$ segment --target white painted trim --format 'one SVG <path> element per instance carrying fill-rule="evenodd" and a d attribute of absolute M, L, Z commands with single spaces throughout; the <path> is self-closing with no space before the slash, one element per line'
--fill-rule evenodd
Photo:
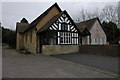
<path fill-rule="evenodd" d="M 53 26 L 52 24 L 52 28 L 55 30 L 58 30 Z"/>
<path fill-rule="evenodd" d="M 76 29 L 74 28 L 70 31 L 74 31 Z"/>
<path fill-rule="evenodd" d="M 63 22 L 64 22 L 64 18 L 62 16 L 60 17 Z"/>
<path fill-rule="evenodd" d="M 67 20 L 66 23 L 69 23 L 70 21 L 71 20 Z"/>
<path fill-rule="evenodd" d="M 70 31 L 70 25 L 68 25 L 68 31 Z"/>
<path fill-rule="evenodd" d="M 53 28 L 49 27 L 50 30 L 53 30 L 51 29 Z"/>
<path fill-rule="evenodd" d="M 61 23 L 63 22 L 59 19 L 57 20 Z"/>
<path fill-rule="evenodd" d="M 59 22 L 59 30 L 61 30 L 61 24 Z"/>
<path fill-rule="evenodd" d="M 75 26 L 71 26 L 70 30 L 71 28 L 71 31 L 74 27 Z"/>
<path fill-rule="evenodd" d="M 58 29 L 58 26 L 54 23 L 53 25 Z"/>
<path fill-rule="evenodd" d="M 68 18 L 67 16 L 65 19 L 65 22 L 67 22 Z"/>

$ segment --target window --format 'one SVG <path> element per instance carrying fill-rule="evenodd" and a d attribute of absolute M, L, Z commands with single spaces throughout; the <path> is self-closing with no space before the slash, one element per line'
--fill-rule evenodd
<path fill-rule="evenodd" d="M 94 45 L 95 41 L 95 40 L 96 39 L 92 38 L 92 42 Z"/>
<path fill-rule="evenodd" d="M 95 43 L 97 43 L 97 38 L 95 38 Z"/>
<path fill-rule="evenodd" d="M 78 37 L 77 39 L 77 45 L 78 43 Z"/>
<path fill-rule="evenodd" d="M 102 44 L 102 38 L 100 38 L 100 44 Z"/>
<path fill-rule="evenodd" d="M 72 33 L 72 44 L 78 44 L 78 33 Z"/>
<path fill-rule="evenodd" d="M 73 34 L 72 32 L 72 36 L 73 38 Z"/>
<path fill-rule="evenodd" d="M 100 42 L 101 38 L 98 38 L 98 44 L 100 44 Z"/>
<path fill-rule="evenodd" d="M 97 44 L 102 44 L 103 42 L 102 43 L 103 39 L 101 38 L 94 38 L 94 43 Z"/>
<path fill-rule="evenodd" d="M 71 33 L 67 32 L 60 32 L 60 44 L 71 44 Z"/>
<path fill-rule="evenodd" d="M 60 36 L 60 43 L 63 43 L 63 33 L 61 31 Z"/>
<path fill-rule="evenodd" d="M 104 37 L 102 40 L 103 44 L 104 42 Z"/>
<path fill-rule="evenodd" d="M 67 31 L 68 30 L 68 26 L 67 23 L 62 23 L 61 26 L 61 30 Z"/>
<path fill-rule="evenodd" d="M 58 38 L 58 44 L 79 44 L 78 37 L 78 33 L 65 32 L 59 32 L 60 36 Z"/>
<path fill-rule="evenodd" d="M 74 38 L 74 44 L 76 44 L 76 38 Z"/>

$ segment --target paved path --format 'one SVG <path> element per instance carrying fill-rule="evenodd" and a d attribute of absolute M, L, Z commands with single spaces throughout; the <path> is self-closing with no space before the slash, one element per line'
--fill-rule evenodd
<path fill-rule="evenodd" d="M 86 65 L 101 69 L 102 70 L 108 71 L 118 74 L 118 58 L 114 57 L 101 56 L 89 54 L 81 54 L 77 53 L 79 54 L 75 53 L 77 54 L 73 54 L 61 55 L 56 55 L 55 57 L 66 60 L 77 63 Z"/>
<path fill-rule="evenodd" d="M 68 62 L 51 56 L 44 56 L 40 54 L 38 55 L 28 55 L 18 54 L 16 50 L 6 49 L 5 49 L 3 54 L 5 54 L 5 56 L 3 56 L 3 78 L 114 78 L 113 76 L 96 71 L 95 71 L 91 69 L 86 68 L 79 64 L 71 63 Z"/>
<path fill-rule="evenodd" d="M 0 43 L 0 80 L 2 77 L 2 47 Z"/>

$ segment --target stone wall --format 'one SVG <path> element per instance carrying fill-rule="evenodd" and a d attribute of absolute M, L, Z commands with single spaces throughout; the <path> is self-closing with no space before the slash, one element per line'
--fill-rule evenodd
<path fill-rule="evenodd" d="M 109 56 L 117 56 L 115 57 L 120 56 L 120 45 L 80 45 L 79 48 L 79 53 L 90 54 L 100 55 Z"/>
<path fill-rule="evenodd" d="M 17 46 L 16 44 L 17 48 L 18 49 L 25 48 L 26 49 L 33 53 L 35 53 L 39 52 L 39 46 L 40 48 L 39 41 L 39 37 L 35 34 L 34 30 L 35 31 L 36 28 L 38 32 L 39 30 L 39 29 L 43 27 L 48 21 L 56 15 L 60 13 L 56 7 L 54 7 L 48 12 L 50 13 L 48 13 L 44 16 L 45 17 L 41 19 L 36 26 L 37 27 L 35 27 L 30 30 L 26 32 L 22 35 L 17 35 Z M 17 34 L 19 34 L 18 32 Z"/>
<path fill-rule="evenodd" d="M 79 51 L 79 45 L 43 45 L 42 48 L 42 54 L 46 55 L 50 55 L 61 54 L 65 54 L 74 53 L 78 53 Z"/>
<path fill-rule="evenodd" d="M 16 43 L 16 49 L 18 49 L 18 50 L 24 47 L 23 35 L 18 33 L 17 32 Z"/>
<path fill-rule="evenodd" d="M 25 49 L 26 49 L 33 53 L 36 53 L 36 49 L 37 45 L 36 47 L 37 39 L 35 32 L 34 34 L 34 29 L 33 29 L 25 33 L 24 34 L 24 45 Z M 27 41 L 26 39 L 27 37 Z"/>

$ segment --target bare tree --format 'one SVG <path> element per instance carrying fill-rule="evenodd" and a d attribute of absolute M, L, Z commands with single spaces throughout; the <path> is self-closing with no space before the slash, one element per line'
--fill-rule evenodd
<path fill-rule="evenodd" d="M 93 12 L 88 12 L 87 10 L 83 9 L 82 8 L 79 12 L 79 16 L 76 18 L 74 18 L 75 23 L 76 22 L 80 22 L 94 18 L 99 17 L 100 21 L 102 18 L 100 17 L 102 17 L 98 9 L 97 9 Z"/>
<path fill-rule="evenodd" d="M 93 18 L 95 16 L 91 13 L 86 11 L 87 10 L 81 9 L 79 12 L 79 13 L 78 17 L 73 19 L 75 22 L 80 22 Z"/>
<path fill-rule="evenodd" d="M 86 15 L 84 9 L 83 9 L 79 11 L 78 17 L 73 20 L 77 23 L 78 22 L 80 22 L 85 21 Z"/>
<path fill-rule="evenodd" d="M 110 22 L 114 22 L 114 23 L 118 24 L 118 10 L 119 12 L 118 7 L 119 6 L 107 5 L 101 10 L 100 11 L 97 7 L 96 10 L 93 12 L 89 12 L 84 9 L 81 9 L 79 12 L 79 16 L 73 20 L 76 22 L 80 22 L 90 19 L 97 17 L 99 18 L 101 22 L 106 21 Z M 119 4 L 120 4 L 120 3 L 119 2 Z"/>
<path fill-rule="evenodd" d="M 85 10 L 83 9 L 79 12 L 81 12 L 81 20 L 84 21 L 86 19 Z"/>
<path fill-rule="evenodd" d="M 118 7 L 118 23 L 120 26 L 120 2 L 119 0 Z"/>
<path fill-rule="evenodd" d="M 103 17 L 102 16 L 103 20 L 110 22 L 113 22 L 117 24 L 118 24 L 118 7 L 116 6 L 110 5 L 106 5 L 102 10 L 101 14 Z"/>

